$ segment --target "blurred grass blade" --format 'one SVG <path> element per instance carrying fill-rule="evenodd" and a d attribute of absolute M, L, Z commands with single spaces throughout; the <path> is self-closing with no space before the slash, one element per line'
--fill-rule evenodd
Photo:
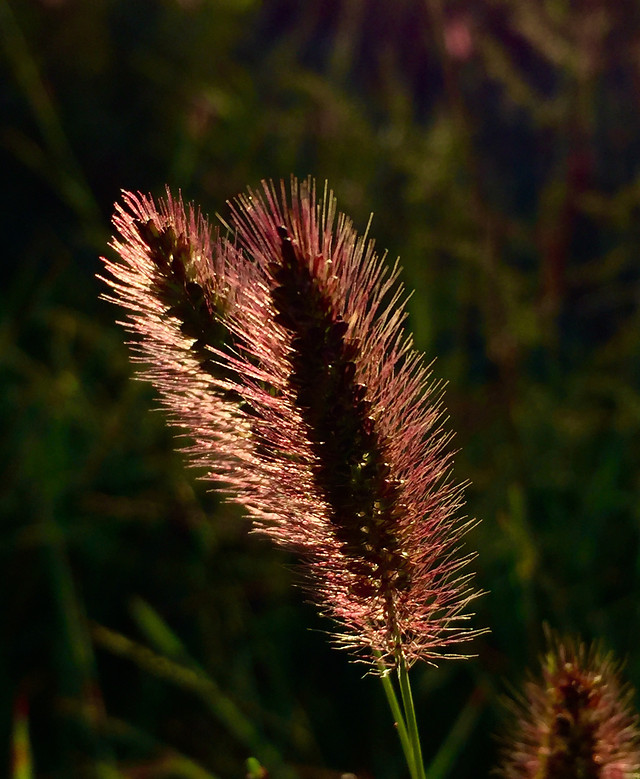
<path fill-rule="evenodd" d="M 104 731 L 114 743 L 126 753 L 145 755 L 138 760 L 129 760 L 118 770 L 109 765 L 98 764 L 96 768 L 101 779 L 157 779 L 219 779 L 216 774 L 206 769 L 181 752 L 154 737 L 149 732 L 141 730 L 130 723 L 114 717 L 106 716 L 104 724 Z M 81 719 L 83 713 L 79 710 L 75 713 Z"/>
<path fill-rule="evenodd" d="M 33 766 L 28 717 L 28 702 L 25 695 L 21 695 L 15 700 L 13 719 L 11 754 L 11 779 L 34 779 Z"/>
<path fill-rule="evenodd" d="M 42 78 L 35 59 L 31 53 L 28 43 L 8 2 L 4 0 L 0 5 L 0 40 L 13 74 L 22 91 L 33 113 L 42 136 L 55 165 L 54 175 L 62 197 L 82 220 L 93 226 L 101 224 L 101 216 L 99 208 L 69 143 L 56 109 Z"/>
<path fill-rule="evenodd" d="M 92 633 L 95 641 L 103 647 L 122 657 L 127 658 L 156 677 L 162 678 L 197 694 L 214 716 L 238 742 L 259 756 L 260 762 L 268 766 L 270 771 L 283 778 L 294 776 L 293 772 L 285 765 L 279 752 L 263 738 L 259 731 L 230 698 L 223 693 L 215 682 L 188 653 L 179 640 L 158 614 L 146 603 L 140 611 L 145 617 L 140 626 L 143 631 L 152 630 L 150 640 L 180 652 L 180 661 L 151 649 L 101 625 L 94 625 Z"/>
<path fill-rule="evenodd" d="M 476 688 L 471 695 L 456 720 L 433 760 L 427 769 L 425 779 L 445 779 L 445 777 L 453 776 L 452 770 L 459 755 L 463 750 L 483 708 L 485 694 L 481 688 Z"/>
<path fill-rule="evenodd" d="M 256 758 L 251 757 L 246 760 L 247 779 L 265 779 L 269 774 Z"/>
<path fill-rule="evenodd" d="M 115 759 L 108 743 L 102 736 L 102 728 L 105 714 L 101 691 L 97 675 L 94 652 L 89 635 L 84 607 L 77 592 L 66 549 L 63 532 L 54 518 L 52 506 L 42 504 L 41 528 L 45 557 L 53 595 L 57 609 L 59 623 L 57 649 L 58 676 L 64 694 L 78 700 L 81 707 L 84 725 L 96 759 L 93 775 L 101 779 L 111 779 L 118 776 Z"/>
<path fill-rule="evenodd" d="M 191 667 L 198 667 L 187 651 L 184 645 L 179 638 L 170 628 L 157 612 L 145 601 L 139 597 L 135 597 L 130 604 L 130 613 L 139 628 L 151 645 L 159 652 L 169 657 L 180 660 Z"/>

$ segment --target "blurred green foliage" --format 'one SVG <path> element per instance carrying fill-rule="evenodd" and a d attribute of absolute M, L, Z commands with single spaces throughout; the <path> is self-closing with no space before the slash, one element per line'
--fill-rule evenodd
<path fill-rule="evenodd" d="M 517 683 L 541 647 L 542 623 L 602 640 L 627 662 L 627 678 L 640 687 L 640 368 L 640 7 L 634 2 L 539 0 L 309 0 L 9 0 L 0 0 L 0 148 L 3 279 L 0 291 L 0 479 L 2 606 L 1 724 L 6 753 L 0 760 L 13 777 L 188 778 L 255 776 L 264 765 L 273 777 L 331 778 L 346 772 L 381 779 L 403 775 L 400 753 L 380 685 L 328 645 L 325 626 L 297 588 L 294 561 L 252 535 L 238 511 L 222 504 L 182 461 L 148 386 L 130 381 L 132 370 L 112 308 L 100 301 L 99 256 L 108 251 L 110 213 L 120 187 L 162 194 L 165 182 L 213 214 L 247 185 L 292 174 L 328 179 L 344 209 L 363 229 L 372 210 L 377 245 L 401 256 L 416 342 L 447 384 L 448 425 L 457 432 L 456 478 L 469 481 L 468 512 L 484 521 L 469 537 L 480 586 L 491 592 L 478 603 L 477 623 L 493 632 L 476 643 L 477 659 L 413 672 L 429 777 L 484 777 L 495 760 L 495 732 L 506 682 Z"/>

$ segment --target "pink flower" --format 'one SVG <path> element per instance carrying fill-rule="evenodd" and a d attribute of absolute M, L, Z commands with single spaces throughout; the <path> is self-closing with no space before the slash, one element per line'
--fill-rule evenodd
<path fill-rule="evenodd" d="M 156 385 L 175 422 L 190 433 L 194 461 L 207 466 L 211 479 L 247 508 L 256 529 L 301 556 L 309 590 L 319 607 L 337 623 L 336 642 L 355 651 L 376 667 L 376 653 L 387 665 L 455 655 L 449 649 L 478 633 L 468 626 L 468 604 L 475 596 L 462 569 L 470 559 L 460 555 L 460 541 L 471 523 L 457 518 L 462 491 L 449 480 L 448 436 L 441 431 L 440 391 L 401 328 L 406 315 L 396 267 L 391 273 L 374 252 L 372 241 L 357 234 L 328 191 L 318 200 L 314 183 L 292 180 L 290 190 L 264 183 L 261 192 L 239 197 L 231 206 L 231 237 L 210 242 L 204 220 L 171 199 L 157 209 L 149 198 L 127 195 L 114 220 L 122 238 L 112 244 L 123 260 L 106 263 L 115 278 L 113 299 L 130 310 L 129 325 L 139 336 L 137 354 L 152 365 L 143 374 Z"/>
<path fill-rule="evenodd" d="M 541 678 L 528 681 L 523 699 L 512 705 L 516 723 L 503 751 L 502 761 L 498 775 L 506 779 L 635 779 L 640 775 L 640 735 L 637 718 L 631 708 L 632 691 L 622 686 L 619 679 L 619 669 L 610 655 L 605 655 L 593 644 L 589 649 L 576 642 L 551 639 L 549 649 L 542 661 Z"/>

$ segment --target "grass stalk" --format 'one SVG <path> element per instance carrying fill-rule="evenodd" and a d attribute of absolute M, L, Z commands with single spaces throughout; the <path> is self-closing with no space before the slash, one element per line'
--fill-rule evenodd
<path fill-rule="evenodd" d="M 404 754 L 412 777 L 415 777 L 414 752 L 409 736 L 404 715 L 402 710 L 390 676 L 381 659 L 380 652 L 375 653 L 381 673 L 381 682 L 394 719 Z"/>
<path fill-rule="evenodd" d="M 409 742 L 412 755 L 412 764 L 413 768 L 412 777 L 415 779 L 425 779 L 425 772 L 413 700 L 407 666 L 403 655 L 399 652 L 398 664 L 397 671 L 408 737 Z"/>

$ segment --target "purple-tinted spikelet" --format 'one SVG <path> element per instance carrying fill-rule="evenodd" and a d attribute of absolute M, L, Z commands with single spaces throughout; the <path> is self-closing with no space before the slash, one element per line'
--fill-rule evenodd
<path fill-rule="evenodd" d="M 122 205 L 117 205 L 113 220 L 120 237 L 111 242 L 120 259 L 103 261 L 112 278 L 105 279 L 113 291 L 107 299 L 124 307 L 128 312 L 128 320 L 122 323 L 136 338 L 131 344 L 135 361 L 144 364 L 141 377 L 154 383 L 173 423 L 187 432 L 195 442 L 193 453 L 209 462 L 204 454 L 233 447 L 239 460 L 252 445 L 249 422 L 229 379 L 230 374 L 216 354 L 230 347 L 231 338 L 224 324 L 231 311 L 242 305 L 244 290 L 251 286 L 251 266 L 226 268 L 222 255 L 213 251 L 210 227 L 201 214 L 170 195 L 157 205 L 147 196 L 124 193 Z M 234 465 L 228 457 L 215 459 L 216 477 L 221 480 Z"/>
<path fill-rule="evenodd" d="M 633 690 L 620 684 L 619 668 L 610 655 L 603 654 L 596 646 L 587 647 L 575 641 L 552 639 L 550 648 L 542 661 L 542 677 L 528 681 L 523 697 L 511 705 L 515 723 L 503 749 L 502 762 L 496 774 L 504 779 L 638 779 L 640 775 L 640 734 L 637 717 L 632 710 Z"/>
<path fill-rule="evenodd" d="M 145 373 L 160 390 L 175 419 L 195 440 L 191 452 L 250 514 L 255 527 L 302 557 L 310 591 L 320 608 L 340 624 L 337 640 L 376 666 L 375 652 L 389 665 L 454 655 L 449 647 L 468 640 L 477 632 L 467 626 L 467 606 L 474 595 L 460 570 L 470 559 L 459 554 L 460 540 L 470 524 L 455 518 L 462 494 L 449 480 L 450 456 L 439 423 L 441 414 L 437 388 L 401 327 L 406 314 L 396 271 L 389 272 L 365 236 L 358 236 L 349 220 L 338 213 L 330 192 L 317 201 L 314 183 L 293 181 L 290 190 L 264 183 L 262 192 L 239 197 L 231 206 L 231 236 L 208 246 L 203 222 L 171 201 L 157 212 L 149 199 L 128 196 L 115 221 L 123 238 L 113 244 L 125 263 L 107 263 L 118 280 L 115 299 L 134 311 L 133 327 L 142 337 L 142 358 L 154 366 Z M 169 285 L 176 300 L 164 300 L 167 273 L 178 261 L 175 256 L 161 267 L 150 257 L 168 223 L 178 244 L 187 244 L 187 276 L 205 302 L 196 310 L 181 279 Z M 190 322 L 204 314 L 204 335 Z M 145 223 L 156 226 L 151 237 Z"/>

